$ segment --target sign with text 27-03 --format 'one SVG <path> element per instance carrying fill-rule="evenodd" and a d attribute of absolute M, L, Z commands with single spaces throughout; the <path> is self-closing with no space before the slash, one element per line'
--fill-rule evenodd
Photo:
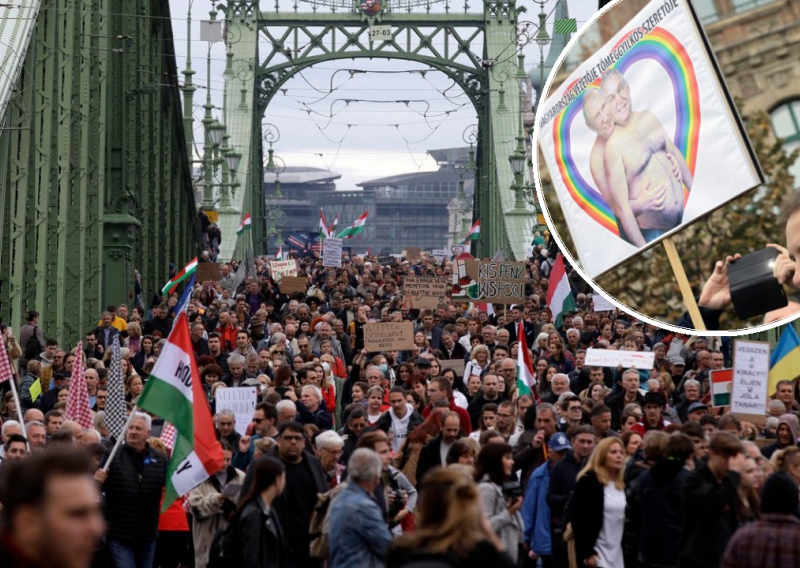
<path fill-rule="evenodd" d="M 733 382 L 730 400 L 731 412 L 739 416 L 754 422 L 763 421 L 768 400 L 768 391 L 770 360 L 770 351 L 769 344 L 765 342 L 734 340 L 734 349 Z"/>
<path fill-rule="evenodd" d="M 503 262 L 466 259 L 456 259 L 455 268 L 452 274 L 452 282 L 451 297 L 453 301 L 508 304 L 524 303 L 525 299 L 525 285 L 528 277 L 525 262 Z"/>
<path fill-rule="evenodd" d="M 555 88 L 538 108 L 536 126 L 545 162 L 582 266 L 590 278 L 600 275 L 761 183 L 764 177 L 688 0 L 653 0 Z"/>

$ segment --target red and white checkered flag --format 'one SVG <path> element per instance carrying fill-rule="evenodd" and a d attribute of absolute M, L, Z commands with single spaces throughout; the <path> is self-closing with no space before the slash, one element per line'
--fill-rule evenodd
<path fill-rule="evenodd" d="M 79 341 L 75 350 L 75 360 L 71 377 L 65 415 L 65 419 L 76 422 L 86 429 L 90 429 L 94 427 L 92 413 L 87 388 L 85 381 L 84 356 L 82 348 L 82 341 Z"/>
<path fill-rule="evenodd" d="M 177 435 L 177 431 L 174 426 L 170 423 L 165 421 L 160 438 L 167 448 L 172 452 L 176 441 Z"/>
<path fill-rule="evenodd" d="M 14 372 L 4 342 L 0 338 L 0 384 L 4 383 L 10 380 L 14 377 Z"/>

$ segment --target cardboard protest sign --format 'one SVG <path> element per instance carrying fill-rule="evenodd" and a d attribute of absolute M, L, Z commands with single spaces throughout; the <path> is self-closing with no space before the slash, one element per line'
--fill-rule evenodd
<path fill-rule="evenodd" d="M 217 282 L 220 278 L 220 268 L 218 263 L 205 262 L 201 262 L 197 264 L 196 275 L 196 281 L 201 282 L 212 281 Z"/>
<path fill-rule="evenodd" d="M 295 276 L 284 276 L 279 283 L 279 288 L 281 293 L 288 294 L 299 292 L 305 293 L 308 287 L 308 278 L 304 276 L 299 277 Z"/>
<path fill-rule="evenodd" d="M 364 345 L 367 350 L 371 352 L 390 350 L 407 350 L 413 347 L 414 328 L 412 322 L 406 321 L 405 322 L 387 323 L 369 323 L 364 325 Z"/>
<path fill-rule="evenodd" d="M 418 247 L 407 247 L 405 256 L 407 260 L 411 261 L 411 262 L 419 260 L 421 256 L 421 249 Z"/>
<path fill-rule="evenodd" d="M 769 399 L 768 394 L 770 359 L 770 351 L 769 344 L 765 342 L 735 340 L 733 352 L 733 380 L 730 402 L 731 412 L 739 418 L 757 424 L 763 423 L 765 419 L 766 406 Z"/>
<path fill-rule="evenodd" d="M 235 414 L 236 420 L 235 428 L 238 433 L 242 435 L 246 435 L 246 430 L 252 419 L 257 402 L 258 387 L 236 387 L 234 388 L 221 388 L 216 391 L 216 412 L 223 410 L 230 410 Z"/>
<path fill-rule="evenodd" d="M 653 0 L 612 38 L 572 72 L 540 105 L 536 118 L 536 133 L 582 267 L 590 277 L 598 276 L 763 182 L 764 178 L 705 38 L 687 0 Z"/>
<path fill-rule="evenodd" d="M 342 244 L 343 240 L 338 238 L 328 237 L 323 242 L 323 266 L 328 267 L 342 267 Z"/>
<path fill-rule="evenodd" d="M 446 369 L 453 369 L 459 376 L 463 376 L 465 369 L 466 362 L 462 359 L 456 359 L 454 360 L 439 360 L 441 371 L 443 371 Z"/>
<path fill-rule="evenodd" d="M 653 352 L 626 351 L 602 349 L 591 349 L 586 350 L 585 366 L 596 366 L 617 368 L 620 364 L 624 368 L 629 368 L 633 367 L 640 370 L 648 370 L 653 368 L 655 356 Z"/>
<path fill-rule="evenodd" d="M 404 300 L 410 300 L 409 307 L 412 309 L 435 309 L 438 304 L 447 302 L 449 298 L 449 288 L 448 283 L 445 279 L 437 277 L 406 276 L 403 281 L 403 294 Z"/>
<path fill-rule="evenodd" d="M 294 259 L 286 260 L 277 261 L 273 260 L 269 262 L 270 270 L 270 274 L 273 279 L 274 280 L 279 282 L 283 276 L 297 276 L 297 267 Z"/>
<path fill-rule="evenodd" d="M 525 303 L 525 286 L 528 277 L 525 262 L 500 262 L 460 258 L 455 260 L 455 268 L 452 275 L 451 299 L 455 301 L 507 304 Z"/>

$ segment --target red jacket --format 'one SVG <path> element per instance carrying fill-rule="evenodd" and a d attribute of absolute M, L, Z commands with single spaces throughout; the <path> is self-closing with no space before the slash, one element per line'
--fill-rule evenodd
<path fill-rule="evenodd" d="M 222 345 L 222 350 L 230 352 L 234 350 L 237 346 L 237 339 L 238 327 L 233 325 L 225 327 L 219 326 L 216 331 L 219 333 Z"/>
<path fill-rule="evenodd" d="M 470 416 L 466 410 L 456 405 L 452 396 L 449 398 L 449 409 L 459 415 L 461 427 L 465 435 L 469 435 L 472 432 Z M 422 415 L 427 419 L 431 412 L 431 406 L 429 405 L 422 410 Z"/>

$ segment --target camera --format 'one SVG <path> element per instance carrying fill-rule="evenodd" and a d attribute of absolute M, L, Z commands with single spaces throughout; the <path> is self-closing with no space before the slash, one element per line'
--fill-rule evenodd
<path fill-rule="evenodd" d="M 731 297 L 735 312 L 738 318 L 743 320 L 769 312 L 787 306 L 788 302 L 783 287 L 773 275 L 773 269 L 776 259 L 779 254 L 778 250 L 772 247 L 768 247 L 762 250 L 752 253 L 730 263 L 728 268 Z"/>
<path fill-rule="evenodd" d="M 510 499 L 514 501 L 523 496 L 523 492 L 520 482 L 515 480 L 516 481 L 507 481 L 502 484 L 502 492 L 505 498 Z"/>

